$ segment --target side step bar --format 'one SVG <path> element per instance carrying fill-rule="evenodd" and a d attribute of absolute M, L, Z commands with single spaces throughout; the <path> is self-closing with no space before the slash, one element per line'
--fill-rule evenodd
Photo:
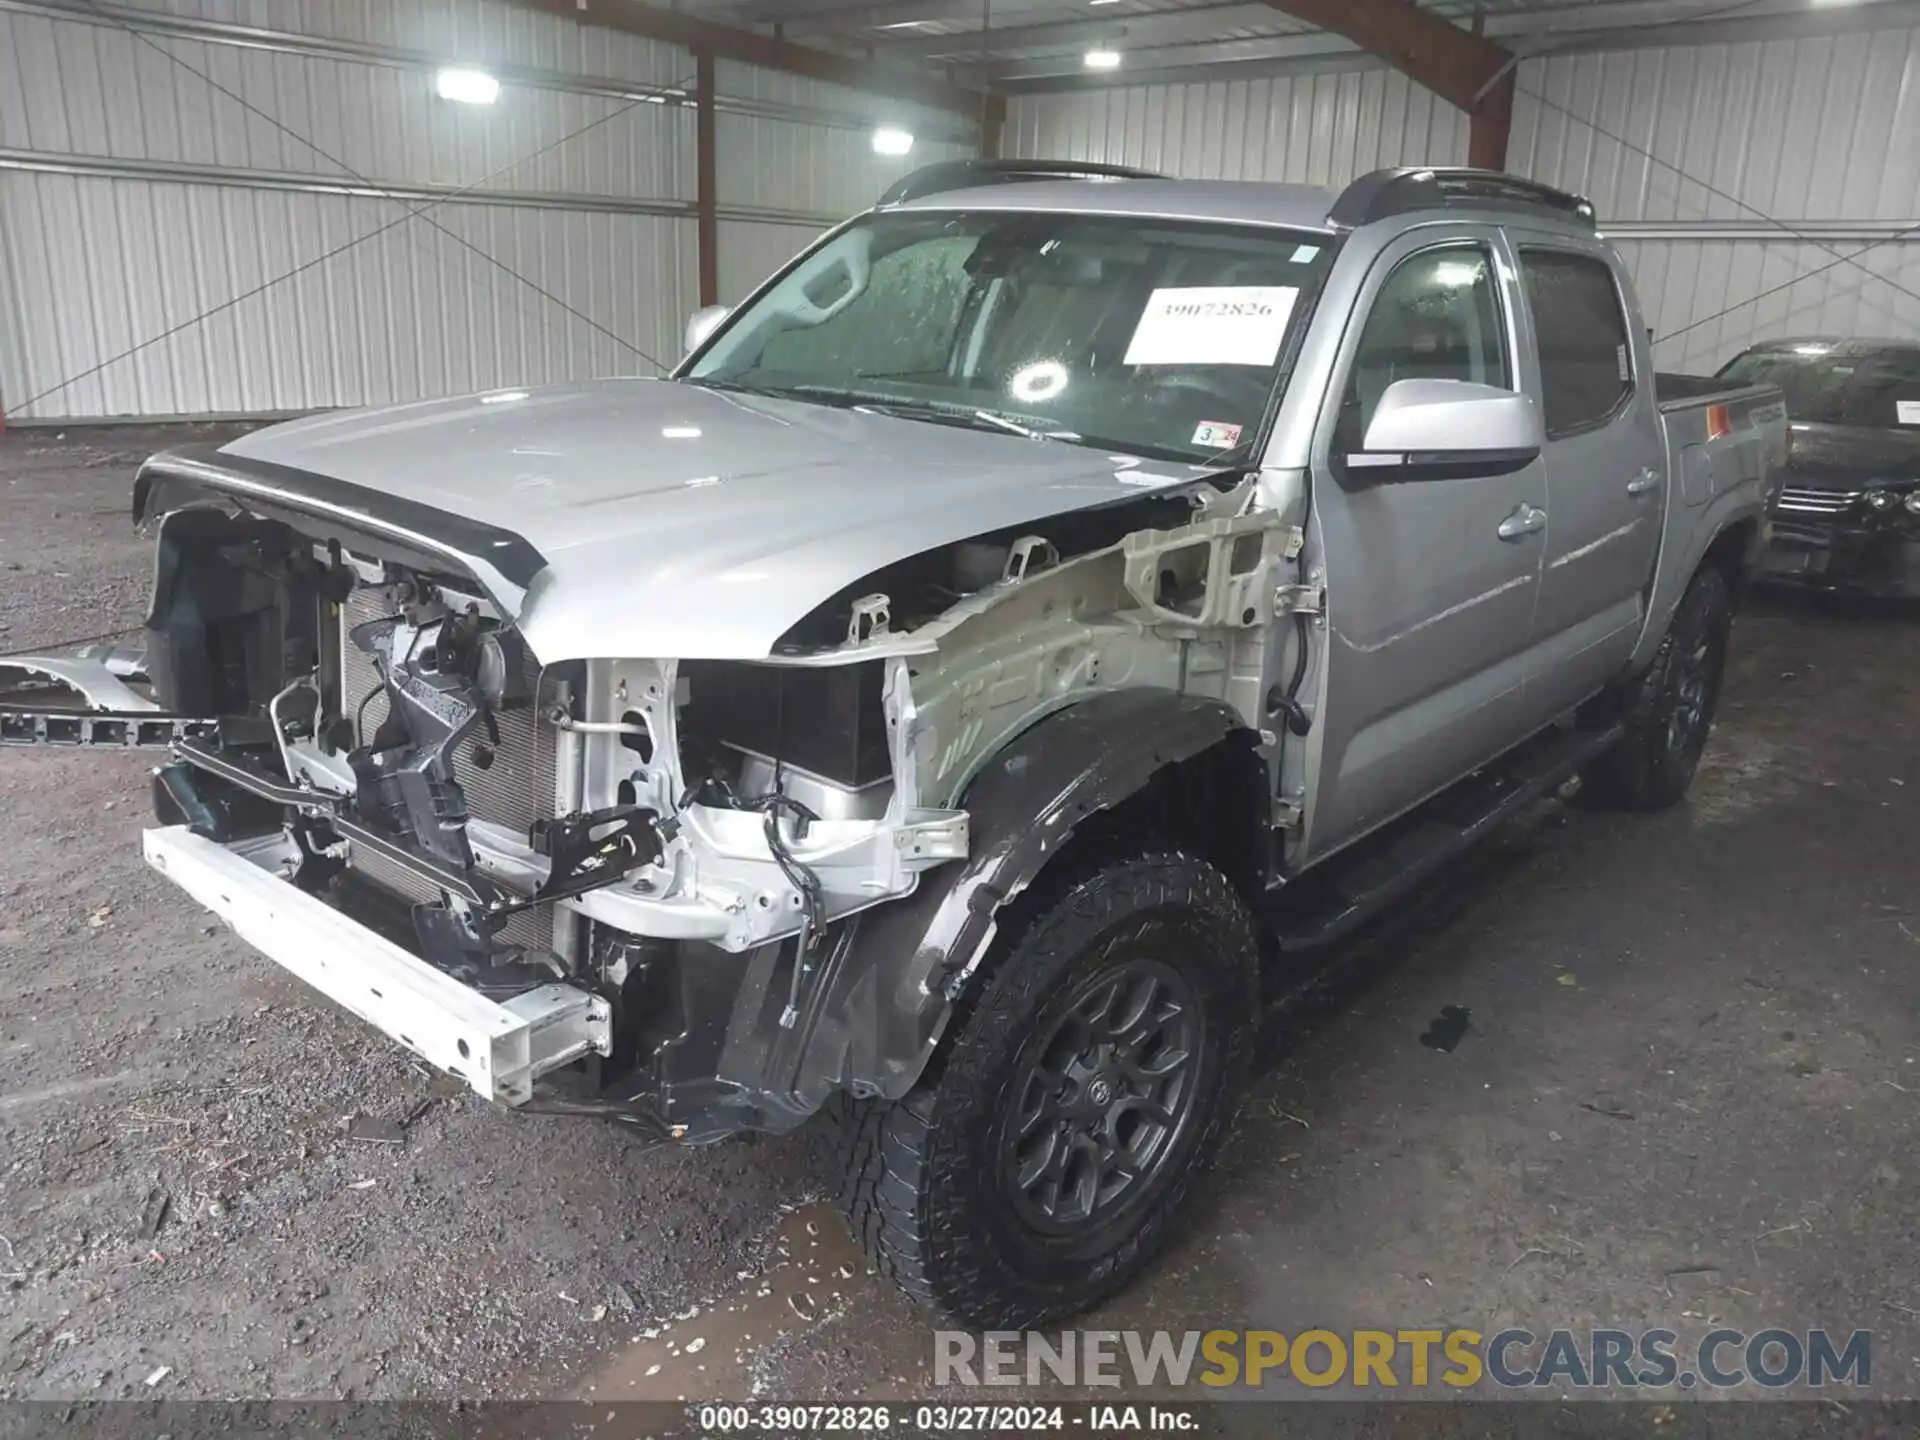
<path fill-rule="evenodd" d="M 1475 794 L 1475 781 L 1428 803 L 1422 811 L 1453 811 L 1400 822 L 1406 828 L 1347 869 L 1336 858 L 1328 902 L 1310 915 L 1281 925 L 1278 938 L 1282 957 L 1306 957 L 1333 948 L 1418 891 L 1444 867 L 1540 799 L 1552 793 L 1621 739 L 1625 728 L 1618 724 L 1602 731 L 1577 731 L 1523 748 L 1510 758 L 1510 768 L 1494 771 L 1478 783 L 1487 793 Z M 1469 809 L 1453 809 L 1462 799 L 1472 802 Z"/>

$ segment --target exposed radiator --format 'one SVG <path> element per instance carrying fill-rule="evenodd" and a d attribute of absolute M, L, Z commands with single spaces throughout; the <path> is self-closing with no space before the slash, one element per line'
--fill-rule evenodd
<path fill-rule="evenodd" d="M 500 738 L 496 748 L 482 730 L 463 744 L 454 756 L 454 771 L 472 816 L 524 837 L 534 820 L 553 816 L 556 804 L 556 760 L 553 730 L 539 722 L 532 698 L 495 716 Z M 355 717 L 364 698 L 371 695 L 359 724 L 359 737 L 370 737 L 387 715 L 387 703 L 373 659 L 350 642 L 349 633 L 354 626 L 390 614 L 381 589 L 364 587 L 354 591 L 343 606 L 340 645 L 344 715 Z M 436 899 L 438 891 L 428 882 L 376 855 L 355 852 L 352 864 L 367 880 L 415 902 Z M 513 916 L 501 933 L 506 940 L 533 948 L 551 948 L 551 909 L 547 907 Z M 530 698 L 537 692 L 538 667 L 529 657 L 524 690 Z M 492 763 L 481 766 L 474 761 L 489 749 Z"/>

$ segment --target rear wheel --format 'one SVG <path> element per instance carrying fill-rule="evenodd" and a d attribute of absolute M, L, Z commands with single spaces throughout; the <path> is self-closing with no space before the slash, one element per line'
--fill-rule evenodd
<path fill-rule="evenodd" d="M 1723 681 L 1732 617 L 1731 593 L 1723 573 L 1708 567 L 1696 574 L 1680 604 L 1656 658 L 1631 700 L 1626 737 L 1583 777 L 1581 798 L 1599 806 L 1637 811 L 1655 811 L 1675 805 L 1687 792 L 1709 737 Z"/>
<path fill-rule="evenodd" d="M 1166 1243 L 1215 1151 L 1248 1067 L 1257 1005 L 1256 953 L 1246 911 L 1228 882 L 1212 867 L 1183 855 L 1158 854 L 1115 861 L 1063 887 L 1010 935 L 925 1078 L 901 1103 L 849 1105 L 841 1116 L 842 1207 L 876 1265 L 917 1301 L 979 1328 L 1025 1328 L 1080 1312 L 1126 1285 Z"/>

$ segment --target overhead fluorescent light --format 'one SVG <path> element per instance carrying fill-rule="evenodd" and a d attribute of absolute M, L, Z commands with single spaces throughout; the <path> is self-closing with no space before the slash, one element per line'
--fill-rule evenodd
<path fill-rule="evenodd" d="M 1122 57 L 1119 51 L 1103 47 L 1090 50 L 1084 55 L 1084 63 L 1087 69 L 1098 71 L 1111 71 L 1119 68 L 1122 63 Z"/>
<path fill-rule="evenodd" d="M 914 137 L 911 132 L 895 127 L 881 127 L 873 132 L 871 142 L 874 153 L 885 156 L 904 156 L 910 153 L 914 144 Z"/>
<path fill-rule="evenodd" d="M 438 71 L 435 77 L 435 91 L 440 98 L 466 104 L 493 104 L 500 93 L 500 82 L 492 75 L 482 70 L 460 67 L 447 67 Z"/>

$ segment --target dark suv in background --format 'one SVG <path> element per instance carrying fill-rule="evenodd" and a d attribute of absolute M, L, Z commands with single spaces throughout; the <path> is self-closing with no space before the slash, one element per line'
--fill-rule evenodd
<path fill-rule="evenodd" d="M 1725 379 L 1777 385 L 1785 394 L 1790 426 L 1788 465 L 1771 504 L 1773 541 L 1762 561 L 1761 578 L 1884 595 L 1920 596 L 1920 341 L 1809 339 L 1774 340 L 1745 351 L 1720 372 Z"/>

